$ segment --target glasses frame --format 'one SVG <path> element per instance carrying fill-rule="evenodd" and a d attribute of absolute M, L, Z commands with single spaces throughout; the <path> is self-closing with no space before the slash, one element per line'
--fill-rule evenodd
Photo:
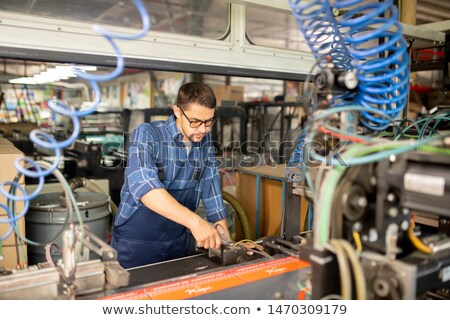
<path fill-rule="evenodd" d="M 189 123 L 191 128 L 199 128 L 203 123 L 205 126 L 206 127 L 212 127 L 217 120 L 217 118 L 218 117 L 214 116 L 211 118 L 203 121 L 198 119 L 194 120 L 189 119 L 188 117 L 184 112 L 182 108 L 178 107 L 182 113 Z M 192 123 L 194 122 L 199 122 L 200 124 L 196 126 L 193 126 Z M 212 121 L 210 125 L 207 125 L 207 122 L 211 121 Z"/>

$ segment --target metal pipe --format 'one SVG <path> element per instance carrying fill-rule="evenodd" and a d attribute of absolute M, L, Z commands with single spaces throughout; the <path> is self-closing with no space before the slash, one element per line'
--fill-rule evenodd
<path fill-rule="evenodd" d="M 417 0 L 401 0 L 400 3 L 400 22 L 407 24 L 414 25 L 416 25 L 416 14 Z"/>

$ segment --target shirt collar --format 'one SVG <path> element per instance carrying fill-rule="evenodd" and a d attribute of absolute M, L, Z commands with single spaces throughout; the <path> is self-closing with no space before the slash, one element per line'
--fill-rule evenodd
<path fill-rule="evenodd" d="M 169 132 L 171 136 L 176 143 L 181 146 L 183 145 L 182 142 L 183 136 L 177 126 L 176 121 L 175 115 L 171 115 L 166 121 L 166 125 Z"/>

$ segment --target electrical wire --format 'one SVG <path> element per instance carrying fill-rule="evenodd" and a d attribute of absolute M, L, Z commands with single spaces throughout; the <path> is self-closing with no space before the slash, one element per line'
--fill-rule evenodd
<path fill-rule="evenodd" d="M 355 242 L 357 252 L 360 253 L 362 252 L 362 244 L 360 234 L 355 230 L 353 230 L 352 233 L 353 238 Z"/>
<path fill-rule="evenodd" d="M 244 239 L 234 243 L 233 246 L 234 247 L 239 245 L 244 247 L 247 251 L 249 251 L 253 252 L 253 249 L 248 248 L 242 245 L 244 243 L 251 243 L 257 250 L 261 254 L 270 259 L 275 259 L 263 250 L 265 249 L 260 245 L 254 241 L 249 239 Z"/>
<path fill-rule="evenodd" d="M 344 239 L 339 239 L 342 247 L 346 253 L 349 259 L 351 264 L 355 282 L 356 292 L 356 298 L 359 300 L 367 300 L 367 292 L 365 278 L 362 266 L 352 246 Z"/>
<path fill-rule="evenodd" d="M 446 155 L 450 155 L 450 149 L 446 148 L 441 148 L 433 146 L 425 145 L 424 145 L 419 148 L 422 150 L 427 151 L 429 152 L 442 154 Z"/>
<path fill-rule="evenodd" d="M 415 227 L 415 223 L 414 220 L 411 220 L 409 229 L 408 230 L 408 237 L 416 249 L 417 249 L 421 252 L 427 254 L 432 254 L 433 252 L 432 248 L 431 248 L 423 243 L 415 234 L 414 231 Z"/>
<path fill-rule="evenodd" d="M 358 137 L 355 135 L 350 134 L 352 133 L 345 133 L 344 135 L 344 132 L 336 128 L 333 128 L 329 126 L 320 126 L 319 129 L 320 132 L 345 140 L 359 143 L 363 143 L 369 141 L 369 139 L 365 138 Z"/>
<path fill-rule="evenodd" d="M 341 292 L 340 296 L 341 296 L 343 300 L 350 300 L 352 297 L 352 285 L 350 268 L 348 262 L 346 254 L 343 247 L 341 243 L 338 239 L 330 239 L 330 245 L 334 248 L 334 252 L 336 256 L 339 268 Z"/>

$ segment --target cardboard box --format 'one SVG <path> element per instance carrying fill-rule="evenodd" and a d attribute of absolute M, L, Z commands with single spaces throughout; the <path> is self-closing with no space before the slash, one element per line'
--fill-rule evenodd
<path fill-rule="evenodd" d="M 228 105 L 230 104 L 237 105 L 237 103 L 245 101 L 244 100 L 244 87 L 240 86 L 217 86 L 213 89 L 216 96 L 217 102 L 217 106 Z"/>
<path fill-rule="evenodd" d="M 0 267 L 3 267 L 8 270 L 12 270 L 17 268 L 18 261 L 21 268 L 25 267 L 25 262 L 22 255 L 21 250 L 20 248 L 15 249 L 17 248 L 14 246 L 3 246 L 2 251 L 2 255 L 3 259 L 0 258 Z M 27 247 L 24 243 L 23 248 L 25 257 L 27 258 Z M 19 256 L 17 256 L 17 249 L 19 252 Z"/>
<path fill-rule="evenodd" d="M 9 140 L 5 138 L 0 138 L 0 149 L 1 151 L 1 147 L 7 145 L 11 146 L 12 145 L 14 144 Z"/>
<path fill-rule="evenodd" d="M 0 181 L 12 181 L 18 172 L 14 165 L 14 161 L 18 158 L 23 158 L 24 156 L 23 152 L 18 149 L 13 145 L 7 143 L 3 141 L 0 147 Z M 20 185 L 24 183 L 24 176 L 22 175 L 19 181 Z"/>
<path fill-rule="evenodd" d="M 5 246 L 15 246 L 16 242 L 15 241 L 15 233 L 14 228 L 13 230 L 9 237 L 2 241 L 2 245 Z M 17 223 L 21 235 L 25 236 L 25 217 L 22 217 Z M 11 224 L 7 223 L 0 223 L 0 236 L 4 236 L 9 229 Z M 8 218 L 7 216 L 2 214 L 0 217 L 1 220 L 4 220 Z M 23 208 L 23 204 L 22 202 L 22 206 Z M 19 238 L 18 241 L 20 241 Z"/>

